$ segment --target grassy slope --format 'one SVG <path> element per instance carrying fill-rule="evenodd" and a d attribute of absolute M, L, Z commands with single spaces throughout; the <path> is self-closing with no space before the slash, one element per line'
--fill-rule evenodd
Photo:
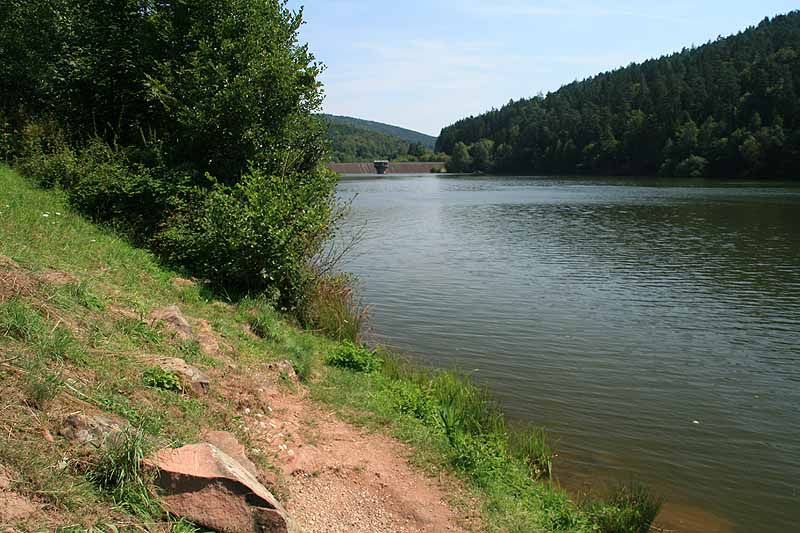
<path fill-rule="evenodd" d="M 138 356 L 145 353 L 178 356 L 207 370 L 213 378 L 238 372 L 243 375 L 261 371 L 268 361 L 291 359 L 316 400 L 330 404 L 346 419 L 389 433 L 415 446 L 417 463 L 427 471 L 451 470 L 466 481 L 483 505 L 484 522 L 490 531 L 600 531 L 595 516 L 571 503 L 565 494 L 548 483 L 532 482 L 524 462 L 478 442 L 456 450 L 441 425 L 416 404 L 421 390 L 463 387 L 446 376 L 437 377 L 433 388 L 427 378 L 389 358 L 380 372 L 360 373 L 324 365 L 326 355 L 342 347 L 326 339 L 297 329 L 260 301 L 246 300 L 233 304 L 217 301 L 197 286 L 174 287 L 175 273 L 161 267 L 150 253 L 131 247 L 112 233 L 92 225 L 70 210 L 60 194 L 34 189 L 14 172 L 0 165 L 0 256 L 11 258 L 18 266 L 11 267 L 25 282 L 52 268 L 73 275 L 79 282 L 63 285 L 42 283 L 14 298 L 0 292 L 0 409 L 4 413 L 0 429 L 0 463 L 18 472 L 13 489 L 39 503 L 43 511 L 28 525 L 32 529 L 50 528 L 55 524 L 135 524 L 156 519 L 134 500 L 119 499 L 113 506 L 108 493 L 88 481 L 101 458 L 77 456 L 62 438 L 50 443 L 41 436 L 45 428 L 54 433 L 64 414 L 85 409 L 114 413 L 144 430 L 148 438 L 164 445 L 194 441 L 203 427 L 234 431 L 247 446 L 247 436 L 241 433 L 231 400 L 213 389 L 208 397 L 190 398 L 178 393 L 145 387 L 143 377 L 147 367 Z M 181 342 L 145 321 L 152 309 L 177 303 L 188 317 L 207 320 L 224 343 L 231 346 L 225 358 L 208 357 L 192 342 Z M 255 338 L 244 331 L 248 322 L 263 331 L 265 339 Z M 176 527 L 164 522 L 164 530 Z"/>

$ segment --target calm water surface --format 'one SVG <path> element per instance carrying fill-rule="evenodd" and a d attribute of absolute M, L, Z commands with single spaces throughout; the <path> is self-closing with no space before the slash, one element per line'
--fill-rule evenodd
<path fill-rule="evenodd" d="M 601 481 L 640 479 L 657 488 L 669 501 L 664 524 L 686 531 L 799 531 L 800 513 L 800 187 L 778 184 L 662 181 L 610 179 L 412 177 L 343 181 L 338 189 L 343 197 L 356 197 L 348 229 L 364 227 L 364 239 L 344 267 L 360 276 L 364 301 L 371 306 L 372 326 L 379 339 L 431 364 L 470 372 L 492 389 L 510 416 L 548 427 L 558 442 L 557 472 L 562 483 L 573 489 Z"/>

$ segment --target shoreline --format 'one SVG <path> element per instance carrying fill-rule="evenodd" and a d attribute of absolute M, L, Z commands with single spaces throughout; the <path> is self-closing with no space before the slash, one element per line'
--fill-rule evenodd
<path fill-rule="evenodd" d="M 390 460 L 413 466 L 408 475 L 445 480 L 457 489 L 447 491 L 456 524 L 473 530 L 540 529 L 588 531 L 622 521 L 633 531 L 631 504 L 649 514 L 658 507 L 646 492 L 628 492 L 624 504 L 596 499 L 578 505 L 547 479 L 552 455 L 543 432 L 534 429 L 526 433 L 512 433 L 486 391 L 450 372 L 421 370 L 392 354 L 332 340 L 296 328 L 264 300 L 221 301 L 211 296 L 196 282 L 184 280 L 157 264 L 150 253 L 129 246 L 112 233 L 91 225 L 65 205 L 63 195 L 36 189 L 8 169 L 0 168 L 3 191 L 0 203 L 11 206 L 0 220 L 4 279 L 15 279 L 1 306 L 3 324 L 9 327 L 9 309 L 42 326 L 30 337 L 0 336 L 0 350 L 19 354 L 2 368 L 3 383 L 13 388 L 19 410 L 12 412 L 18 432 L 12 441 L 0 441 L 0 464 L 28 481 L 12 485 L 13 494 L 31 504 L 30 523 L 58 525 L 89 520 L 117 523 L 135 518 L 115 511 L 135 504 L 124 494 L 113 496 L 100 486 L 82 484 L 88 492 L 74 494 L 31 466 L 75 455 L 76 448 L 58 435 L 63 412 L 103 413 L 140 429 L 146 442 L 163 447 L 167 442 L 198 443 L 205 431 L 230 431 L 241 439 L 251 459 L 267 470 L 276 468 L 292 478 L 301 470 L 310 474 L 298 491 L 281 496 L 291 509 L 304 506 L 305 496 L 333 480 L 323 474 L 337 465 L 322 463 L 310 472 L 298 466 L 326 441 L 336 445 L 336 429 L 326 430 L 331 409 L 341 422 L 354 424 L 367 434 L 392 437 Z M 141 353 L 183 358 L 209 376 L 211 394 L 195 395 L 172 387 L 170 377 L 147 378 L 149 363 L 142 364 Z M 41 391 L 27 387 L 17 370 L 46 378 L 54 362 L 38 359 L 37 346 L 51 346 L 50 331 L 60 331 L 60 378 Z M 176 305 L 202 337 L 187 342 L 162 323 L 145 318 L 164 306 Z M 365 467 L 355 465 L 340 482 L 354 498 Z M 76 486 L 85 476 L 80 470 L 62 473 L 60 483 Z M 57 502 L 77 497 L 71 508 L 80 510 L 80 516 Z M 25 407 L 36 390 L 38 407 L 31 411 Z M 337 505 L 325 499 L 321 504 L 332 513 Z M 297 406 L 310 399 L 315 407 L 313 411 Z M 31 292 L 17 292 L 23 281 L 32 287 Z M 280 478 L 273 484 L 278 494 L 283 490 Z M 374 503 L 390 515 L 398 511 Z M 42 492 L 56 495 L 40 502 Z M 273 430 L 259 414 L 278 426 Z M 415 499 L 414 491 L 401 497 Z"/>

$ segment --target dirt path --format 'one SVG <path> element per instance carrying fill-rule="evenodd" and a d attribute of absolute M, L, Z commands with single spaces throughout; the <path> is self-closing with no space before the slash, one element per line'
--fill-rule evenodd
<path fill-rule="evenodd" d="M 301 386 L 298 393 L 292 393 L 285 387 L 272 385 L 257 377 L 246 378 L 247 384 L 238 381 L 235 389 L 227 387 L 241 412 L 244 431 L 250 435 L 252 448 L 266 454 L 270 462 L 281 469 L 285 479 L 288 496 L 283 498 L 289 512 L 305 532 L 407 532 L 418 531 L 441 532 L 450 531 L 461 532 L 473 529 L 477 514 L 456 510 L 448 502 L 461 491 L 456 482 L 445 477 L 438 479 L 429 477 L 408 463 L 411 450 L 397 441 L 381 435 L 371 434 L 338 419 L 333 413 L 324 411 L 306 398 Z"/>

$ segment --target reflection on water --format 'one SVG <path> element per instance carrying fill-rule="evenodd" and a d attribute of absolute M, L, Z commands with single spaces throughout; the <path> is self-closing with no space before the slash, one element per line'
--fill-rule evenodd
<path fill-rule="evenodd" d="M 800 188 L 776 185 L 610 180 L 409 177 L 400 179 L 345 181 L 339 187 L 343 197 L 357 195 L 350 221 L 353 227 L 365 225 L 366 236 L 345 267 L 360 276 L 365 301 L 372 306 L 372 326 L 381 340 L 433 364 L 468 371 L 491 387 L 512 417 L 547 425 L 558 439 L 559 471 L 622 480 L 638 478 L 658 487 L 675 507 L 696 506 L 729 519 L 736 531 L 791 531 L 800 520 L 800 239 Z"/>

